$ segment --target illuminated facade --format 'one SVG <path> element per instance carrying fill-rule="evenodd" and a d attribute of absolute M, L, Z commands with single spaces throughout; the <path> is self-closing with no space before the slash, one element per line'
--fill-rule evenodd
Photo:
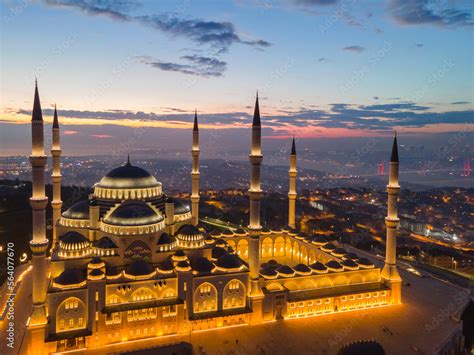
<path fill-rule="evenodd" d="M 33 168 L 33 193 L 31 205 L 33 209 L 33 293 L 34 311 L 28 323 L 27 354 L 40 354 L 86 348 L 93 349 L 117 343 L 229 326 L 251 324 L 396 304 L 401 302 L 401 281 L 397 271 L 395 257 L 397 217 L 396 201 L 398 194 L 398 158 L 396 140 L 393 148 L 389 187 L 389 206 L 387 220 L 387 258 L 383 272 L 367 259 L 359 257 L 326 240 L 324 236 L 309 236 L 296 232 L 296 148 L 293 140 L 290 162 L 289 226 L 275 231 L 260 225 L 260 205 L 262 194 L 260 186 L 261 153 L 261 121 L 257 96 L 252 129 L 252 144 L 249 158 L 251 165 L 249 226 L 235 229 L 225 228 L 208 232 L 199 223 L 199 132 L 196 114 L 194 122 L 192 152 L 193 157 L 191 206 L 165 195 L 161 183 L 146 171 L 129 163 L 112 170 L 98 182 L 88 200 L 78 202 L 60 215 L 54 214 L 54 240 L 51 247 L 51 258 L 46 257 L 45 219 L 44 212 L 47 202 L 44 192 L 44 164 L 43 123 L 38 91 L 36 87 L 32 122 L 33 146 L 31 161 Z M 56 110 L 53 128 L 53 175 L 54 193 L 52 206 L 55 211 L 61 208 L 59 126 Z"/>

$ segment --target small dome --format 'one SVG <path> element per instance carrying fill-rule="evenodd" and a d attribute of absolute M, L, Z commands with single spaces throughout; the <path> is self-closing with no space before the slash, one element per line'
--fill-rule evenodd
<path fill-rule="evenodd" d="M 103 278 L 101 277 L 105 276 L 103 271 L 101 269 L 97 268 L 98 269 L 94 269 L 89 272 L 89 276 L 93 277 L 94 278 Z"/>
<path fill-rule="evenodd" d="M 342 257 L 345 259 L 356 260 L 359 258 L 358 255 L 352 252 L 350 252 L 346 254 Z"/>
<path fill-rule="evenodd" d="M 82 250 L 88 247 L 89 245 L 89 241 L 86 237 L 79 233 L 74 231 L 70 231 L 65 234 L 64 235 L 59 237 L 59 241 L 61 249 L 69 251 L 77 251 Z"/>
<path fill-rule="evenodd" d="M 322 236 L 317 236 L 313 238 L 312 243 L 316 245 L 321 245 L 319 246 L 325 245 L 328 241 L 326 237 Z"/>
<path fill-rule="evenodd" d="M 119 189 L 136 188 L 149 188 L 156 187 L 161 185 L 150 173 L 143 169 L 136 166 L 132 166 L 129 162 L 126 165 L 113 169 L 102 178 L 98 185 L 103 188 L 115 188 Z"/>
<path fill-rule="evenodd" d="M 184 251 L 180 249 L 173 254 L 172 259 L 174 261 L 178 261 L 187 260 L 188 258 Z"/>
<path fill-rule="evenodd" d="M 359 265 L 354 261 L 350 259 L 346 259 L 341 262 L 341 264 L 345 269 L 350 270 L 355 270 L 359 269 Z"/>
<path fill-rule="evenodd" d="M 149 205 L 146 202 L 138 200 L 131 200 L 123 203 L 104 219 L 104 222 L 108 224 L 122 226 L 140 226 L 154 224 L 163 221 L 163 217 L 159 214 Z"/>
<path fill-rule="evenodd" d="M 157 243 L 157 245 L 166 245 L 171 244 L 175 242 L 175 238 L 167 233 L 162 233 L 164 234 L 161 234 Z"/>
<path fill-rule="evenodd" d="M 210 273 L 215 267 L 213 263 L 208 259 L 204 257 L 199 257 L 201 258 L 197 258 L 194 262 L 191 262 L 192 269 L 197 272 L 200 273 Z"/>
<path fill-rule="evenodd" d="M 326 273 L 328 272 L 328 268 L 323 264 L 320 262 L 318 261 L 310 265 L 310 268 L 316 272 L 317 273 Z"/>
<path fill-rule="evenodd" d="M 223 231 L 221 235 L 224 237 L 232 237 L 234 236 L 234 232 L 233 232 L 229 229 L 225 229 L 227 230 Z"/>
<path fill-rule="evenodd" d="M 272 259 L 268 261 L 267 265 L 272 268 L 275 269 L 279 267 L 281 265 L 274 259 Z"/>
<path fill-rule="evenodd" d="M 95 248 L 104 249 L 113 249 L 118 248 L 117 246 L 109 237 L 105 236 L 104 236 L 94 243 L 93 245 Z"/>
<path fill-rule="evenodd" d="M 324 251 L 329 252 L 335 251 L 334 250 L 337 248 L 331 243 L 327 243 L 325 244 L 320 248 Z"/>
<path fill-rule="evenodd" d="M 327 261 L 326 266 L 327 266 L 329 270 L 334 271 L 341 271 L 343 270 L 343 266 L 338 262 L 334 260 L 332 260 L 328 262 Z"/>
<path fill-rule="evenodd" d="M 94 257 L 89 263 L 89 265 L 102 265 L 103 263 L 103 261 L 98 257 Z"/>
<path fill-rule="evenodd" d="M 246 236 L 247 234 L 247 232 L 242 228 L 238 228 L 235 232 L 234 230 L 234 234 L 237 236 Z"/>
<path fill-rule="evenodd" d="M 306 233 L 302 232 L 298 233 L 295 237 L 296 239 L 301 240 L 302 240 L 308 237 L 308 235 Z"/>
<path fill-rule="evenodd" d="M 206 244 L 213 244 L 215 242 L 214 238 L 211 237 L 211 235 L 207 234 L 204 235 L 204 240 Z"/>
<path fill-rule="evenodd" d="M 270 234 L 272 232 L 268 226 L 264 226 L 261 230 L 261 233 L 264 234 Z"/>
<path fill-rule="evenodd" d="M 217 259 L 216 263 L 216 266 L 222 269 L 237 269 L 241 268 L 244 263 L 243 262 L 239 257 L 234 254 L 226 254 Z"/>
<path fill-rule="evenodd" d="M 375 266 L 369 259 L 365 258 L 361 258 L 357 260 L 358 265 L 362 268 L 374 268 Z"/>
<path fill-rule="evenodd" d="M 335 256 L 342 257 L 343 255 L 347 254 L 347 251 L 345 249 L 341 248 L 337 248 L 335 249 L 330 253 Z"/>
<path fill-rule="evenodd" d="M 175 268 L 176 268 L 177 271 L 190 271 L 191 269 L 191 267 L 188 261 L 184 260 L 182 260 L 178 262 Z"/>
<path fill-rule="evenodd" d="M 66 286 L 69 285 L 76 285 L 81 283 L 86 280 L 86 273 L 82 270 L 74 269 L 70 268 L 72 269 L 66 269 L 57 277 L 53 280 L 55 284 Z"/>
<path fill-rule="evenodd" d="M 220 237 L 221 235 L 221 231 L 217 230 L 218 229 L 213 229 L 209 234 L 212 236 L 216 237 Z"/>
<path fill-rule="evenodd" d="M 174 266 L 170 259 L 167 260 L 159 263 L 158 264 L 158 271 L 164 273 L 169 273 L 173 271 L 174 270 Z"/>
<path fill-rule="evenodd" d="M 260 269 L 260 273 L 264 278 L 268 279 L 272 279 L 277 277 L 278 275 L 276 271 L 272 268 L 267 265 L 265 266 L 264 266 Z"/>
<path fill-rule="evenodd" d="M 307 265 L 303 264 L 300 263 L 295 266 L 294 269 L 295 270 L 297 274 L 304 275 L 309 275 L 313 272 L 312 271 Z"/>
<path fill-rule="evenodd" d="M 213 247 L 211 251 L 211 258 L 214 260 L 216 260 L 225 255 L 229 253 L 223 248 L 221 247 Z"/>
<path fill-rule="evenodd" d="M 88 220 L 89 218 L 89 200 L 83 200 L 76 203 L 68 209 L 61 215 L 64 217 L 70 219 Z"/>
<path fill-rule="evenodd" d="M 178 230 L 176 235 L 177 239 L 184 241 L 193 242 L 198 241 L 203 239 L 203 236 L 201 232 L 194 226 L 190 224 L 185 224 Z"/>
<path fill-rule="evenodd" d="M 279 275 L 285 277 L 291 277 L 295 275 L 295 270 L 294 270 L 290 267 L 287 265 L 281 265 L 276 270 Z"/>
<path fill-rule="evenodd" d="M 137 260 L 133 262 L 126 268 L 125 272 L 127 275 L 136 276 L 143 276 L 152 274 L 155 270 L 153 266 L 146 262 L 142 260 Z"/>
<path fill-rule="evenodd" d="M 190 210 L 189 203 L 182 200 L 176 199 L 174 199 L 174 214 L 177 215 L 184 214 L 190 212 Z"/>

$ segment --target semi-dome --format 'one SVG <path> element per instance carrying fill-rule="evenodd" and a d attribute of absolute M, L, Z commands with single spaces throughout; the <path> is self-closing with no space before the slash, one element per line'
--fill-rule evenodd
<path fill-rule="evenodd" d="M 282 265 L 278 267 L 276 271 L 277 271 L 278 275 L 285 277 L 291 277 L 295 275 L 295 272 L 290 266 L 286 265 Z"/>
<path fill-rule="evenodd" d="M 221 247 L 218 247 L 216 246 L 212 248 L 211 253 L 211 258 L 215 260 L 219 259 L 220 257 L 225 255 L 228 254 L 227 250 Z"/>
<path fill-rule="evenodd" d="M 153 266 L 146 262 L 142 260 L 137 260 L 133 262 L 126 268 L 125 272 L 127 275 L 136 276 L 144 276 L 152 274 L 155 270 Z"/>
<path fill-rule="evenodd" d="M 162 233 L 159 238 L 157 245 L 165 245 L 172 244 L 175 242 L 175 238 L 167 233 Z"/>
<path fill-rule="evenodd" d="M 71 269 L 66 269 L 57 277 L 53 280 L 54 284 L 62 286 L 67 286 L 76 285 L 80 284 L 85 281 L 86 277 L 86 273 L 82 270 L 70 268 Z"/>
<path fill-rule="evenodd" d="M 260 268 L 260 275 L 267 279 L 271 279 L 276 278 L 278 274 L 277 273 L 275 270 L 267 265 L 264 266 Z"/>
<path fill-rule="evenodd" d="M 102 249 L 114 249 L 118 248 L 117 246 L 109 237 L 105 236 L 93 243 L 93 245 L 95 248 Z"/>
<path fill-rule="evenodd" d="M 194 271 L 198 273 L 210 273 L 215 267 L 212 262 L 208 259 L 204 257 L 200 257 L 190 263 Z"/>
<path fill-rule="evenodd" d="M 103 220 L 106 224 L 122 226 L 141 226 L 159 223 L 159 222 L 163 221 L 163 217 L 159 214 L 149 205 L 146 202 L 138 200 L 131 201 L 127 201 L 123 203 L 108 216 Z"/>
<path fill-rule="evenodd" d="M 123 166 L 119 167 L 112 170 L 104 176 L 98 184 L 101 188 L 124 189 L 153 188 L 161 185 L 149 172 L 142 168 L 134 166 L 128 162 Z"/>
<path fill-rule="evenodd" d="M 234 254 L 227 254 L 222 256 L 221 256 L 215 263 L 218 268 L 228 270 L 235 269 L 239 269 L 243 266 L 243 262 L 239 257 Z"/>
<path fill-rule="evenodd" d="M 62 214 L 62 216 L 69 219 L 73 219 L 88 220 L 89 218 L 89 200 L 83 200 L 76 203 L 68 209 Z"/>

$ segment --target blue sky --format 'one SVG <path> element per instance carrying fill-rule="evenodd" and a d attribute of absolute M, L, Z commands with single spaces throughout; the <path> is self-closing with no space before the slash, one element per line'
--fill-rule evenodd
<path fill-rule="evenodd" d="M 34 77 L 38 78 L 40 93 L 46 121 L 51 121 L 50 107 L 57 103 L 63 129 L 71 135 L 82 135 L 86 143 L 100 147 L 107 134 L 95 138 L 85 126 L 115 125 L 127 130 L 143 127 L 166 130 L 189 129 L 193 110 L 198 108 L 202 130 L 245 129 L 249 124 L 256 89 L 260 92 L 262 111 L 268 137 L 298 136 L 304 138 L 388 135 L 395 129 L 401 132 L 423 135 L 473 129 L 473 2 L 448 0 L 387 0 L 383 1 L 323 0 L 150 1 L 134 2 L 125 1 L 53 0 L 33 2 L 7 0 L 1 4 L 1 80 L 0 125 L 7 154 L 26 151 L 28 147 L 17 142 L 22 137 L 15 125 L 27 125 L 32 104 Z"/>

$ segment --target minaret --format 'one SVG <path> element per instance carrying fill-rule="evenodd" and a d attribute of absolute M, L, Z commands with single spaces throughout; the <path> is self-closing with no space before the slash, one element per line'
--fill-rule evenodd
<path fill-rule="evenodd" d="M 57 241 L 57 230 L 56 226 L 61 216 L 61 209 L 62 205 L 61 194 L 61 183 L 60 160 L 61 155 L 60 140 L 60 132 L 58 120 L 57 110 L 55 104 L 54 113 L 54 117 L 52 129 L 52 147 L 51 151 L 53 167 L 52 171 L 53 193 L 53 197 L 51 203 L 53 210 L 53 217 L 52 221 L 53 227 L 53 241 L 51 247 L 53 249 Z"/>
<path fill-rule="evenodd" d="M 192 211 L 193 225 L 197 225 L 199 221 L 199 202 L 200 198 L 199 193 L 199 178 L 200 174 L 199 169 L 199 156 L 200 152 L 199 147 L 199 133 L 197 115 L 197 111 L 196 109 L 194 119 L 193 133 L 192 150 L 192 160 L 193 158 L 191 177 L 192 175 L 192 192 L 191 196 L 192 206 Z"/>
<path fill-rule="evenodd" d="M 297 194 L 296 191 L 296 177 L 297 173 L 296 166 L 296 160 L 297 156 L 296 155 L 295 139 L 293 136 L 290 158 L 289 181 L 289 190 L 288 197 L 289 201 L 288 218 L 288 225 L 292 228 L 296 227 L 295 218 L 296 210 L 296 206 L 295 208 Z"/>
<path fill-rule="evenodd" d="M 399 220 L 397 212 L 397 202 L 400 189 L 398 178 L 399 172 L 399 163 L 397 139 L 395 134 L 391 155 L 389 173 L 389 182 L 387 187 L 388 197 L 388 201 L 387 216 L 385 220 L 387 230 L 386 235 L 386 249 L 385 264 L 382 271 L 381 276 L 391 288 L 392 298 L 392 303 L 401 303 L 401 279 L 396 266 L 396 247 L 397 229 L 399 225 Z"/>
<path fill-rule="evenodd" d="M 33 281 L 32 293 L 33 307 L 33 311 L 28 323 L 31 336 L 30 347 L 31 353 L 42 353 L 39 345 L 44 342 L 44 328 L 47 322 L 45 303 L 46 299 L 47 273 L 47 268 L 46 251 L 48 247 L 48 241 L 46 237 L 45 218 L 45 210 L 48 200 L 45 194 L 45 166 L 47 158 L 44 151 L 43 120 L 37 84 L 36 83 L 32 119 L 32 153 L 29 159 L 32 167 L 32 196 L 30 199 L 30 203 L 32 210 L 33 235 L 30 243 L 30 247 L 32 251 Z"/>
<path fill-rule="evenodd" d="M 260 180 L 261 164 L 263 157 L 261 151 L 261 125 L 258 96 L 257 92 L 252 128 L 251 149 L 249 157 L 251 165 L 250 187 L 248 193 L 249 193 L 250 205 L 249 237 L 249 251 L 250 287 L 250 297 L 259 297 L 263 294 L 258 283 L 259 278 L 260 258 L 260 232 L 261 228 L 260 221 L 260 202 L 262 195 Z"/>

